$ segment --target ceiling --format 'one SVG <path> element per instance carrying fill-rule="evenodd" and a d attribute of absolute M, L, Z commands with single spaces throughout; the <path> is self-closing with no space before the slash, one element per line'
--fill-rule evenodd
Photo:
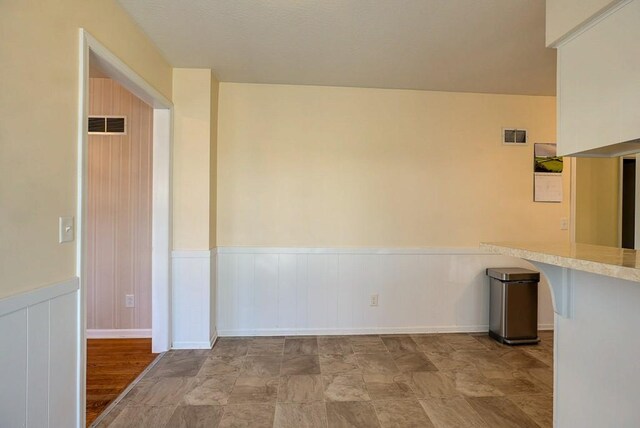
<path fill-rule="evenodd" d="M 211 68 L 221 81 L 230 82 L 295 84 L 543 95 L 555 95 L 555 50 L 545 48 L 545 0 L 188 0 L 118 0 L 175 67 Z"/>

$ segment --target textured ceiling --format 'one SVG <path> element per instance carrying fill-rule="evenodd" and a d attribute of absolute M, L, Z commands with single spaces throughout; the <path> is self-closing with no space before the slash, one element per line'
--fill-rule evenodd
<path fill-rule="evenodd" d="M 221 81 L 234 82 L 297 84 L 520 94 L 555 95 L 555 50 L 545 48 L 545 0 L 140 0 L 119 0 L 174 66 L 211 68 Z"/>

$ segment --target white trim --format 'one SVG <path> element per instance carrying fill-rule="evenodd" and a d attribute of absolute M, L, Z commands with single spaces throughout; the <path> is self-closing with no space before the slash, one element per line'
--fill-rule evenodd
<path fill-rule="evenodd" d="M 172 338 L 171 281 L 171 254 L 172 238 L 171 223 L 172 219 L 171 196 L 172 110 L 168 109 L 154 109 L 153 126 L 153 140 L 152 229 L 152 345 L 152 352 L 157 353 L 167 351 L 170 347 Z"/>
<path fill-rule="evenodd" d="M 216 253 L 215 248 L 210 250 L 176 250 L 172 251 L 171 256 L 173 258 L 209 258 Z"/>
<path fill-rule="evenodd" d="M 413 327 L 396 327 L 382 328 L 378 327 L 364 328 L 330 329 L 266 329 L 252 329 L 220 330 L 218 333 L 219 337 L 250 336 L 284 336 L 327 335 L 354 335 L 377 334 L 422 334 L 445 333 L 475 333 L 488 332 L 489 325 L 471 325 L 465 326 Z M 553 324 L 539 324 L 539 330 L 553 330 Z"/>
<path fill-rule="evenodd" d="M 76 273 L 79 279 L 78 308 L 78 379 L 79 384 L 77 402 L 78 426 L 86 426 L 86 294 L 85 284 L 86 272 L 86 252 L 87 244 L 84 229 L 86 221 L 88 162 L 87 156 L 88 134 L 87 124 L 88 104 L 89 61 L 93 62 L 108 75 L 132 93 L 154 108 L 153 163 L 152 270 L 152 348 L 154 352 L 168 351 L 171 341 L 171 277 L 170 273 L 171 223 L 171 175 L 172 105 L 170 101 L 86 31 L 80 27 L 79 32 L 78 140 L 77 183 L 77 218 Z"/>
<path fill-rule="evenodd" d="M 552 48 L 559 48 L 571 41 L 603 20 L 620 9 L 633 1 L 634 0 L 618 0 L 618 2 L 613 2 L 603 8 L 592 16 L 564 34 L 554 41 L 547 44 L 547 47 Z"/>
<path fill-rule="evenodd" d="M 73 277 L 66 280 L 45 286 L 37 289 L 0 299 L 0 317 L 16 311 L 22 309 L 32 306 L 45 301 L 51 300 L 57 297 L 77 291 L 79 287 L 79 281 L 77 277 Z"/>
<path fill-rule="evenodd" d="M 156 109 L 171 109 L 173 104 L 169 100 L 146 81 L 84 29 L 80 29 L 81 37 L 85 39 L 91 53 L 91 61 L 96 65 L 110 77 L 137 97 Z"/>
<path fill-rule="evenodd" d="M 152 329 L 87 329 L 86 334 L 86 339 L 103 339 L 126 338 L 151 338 L 152 334 Z"/>
<path fill-rule="evenodd" d="M 435 248 L 431 247 L 419 248 L 376 248 L 372 247 L 356 248 L 340 248 L 292 247 L 217 247 L 217 254 L 323 254 L 337 254 L 360 255 L 494 255 L 494 254 L 482 248 L 477 247 L 443 248 Z"/>

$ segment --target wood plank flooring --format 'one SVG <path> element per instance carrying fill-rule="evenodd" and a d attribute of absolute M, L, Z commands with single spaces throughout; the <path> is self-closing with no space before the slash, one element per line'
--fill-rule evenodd
<path fill-rule="evenodd" d="M 100 414 L 158 355 L 151 352 L 151 339 L 88 339 L 87 344 L 87 398 L 86 402 L 87 420 L 88 427 Z"/>

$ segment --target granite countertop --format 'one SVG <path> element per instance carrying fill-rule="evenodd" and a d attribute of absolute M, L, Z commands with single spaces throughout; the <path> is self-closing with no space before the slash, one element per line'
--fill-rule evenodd
<path fill-rule="evenodd" d="M 612 277 L 627 280 L 640 282 L 640 251 L 620 248 L 585 244 L 553 243 L 500 242 L 499 242 L 494 243 L 481 243 L 480 247 L 494 253 L 521 258 L 528 260 Z"/>

